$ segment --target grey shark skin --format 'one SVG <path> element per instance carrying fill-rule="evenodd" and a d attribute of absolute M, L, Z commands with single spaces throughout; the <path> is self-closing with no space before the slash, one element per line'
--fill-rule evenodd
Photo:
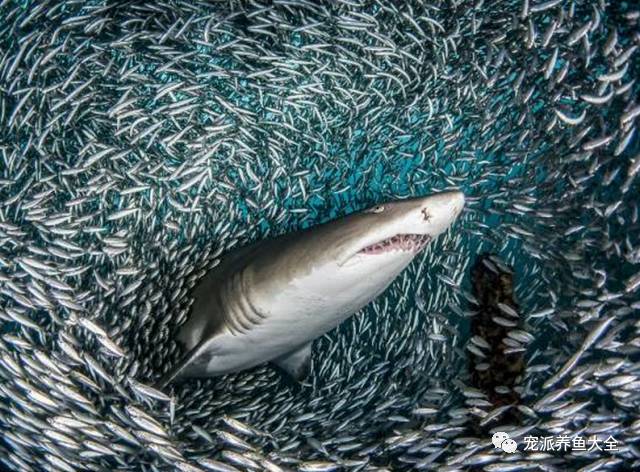
<path fill-rule="evenodd" d="M 460 191 L 440 193 L 425 197 L 388 202 L 302 231 L 259 242 L 227 254 L 218 265 L 207 274 L 195 289 L 191 315 L 178 334 L 178 340 L 187 348 L 187 355 L 159 381 L 160 388 L 180 378 L 215 376 L 247 369 L 268 361 L 274 362 L 297 379 L 304 378 L 308 370 L 312 341 L 333 328 L 381 294 L 427 243 L 450 227 L 463 209 L 465 198 Z"/>

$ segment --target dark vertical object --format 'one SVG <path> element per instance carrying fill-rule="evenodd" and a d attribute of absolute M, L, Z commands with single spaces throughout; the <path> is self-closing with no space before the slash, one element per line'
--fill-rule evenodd
<path fill-rule="evenodd" d="M 504 353 L 510 348 L 503 341 L 507 336 L 509 331 L 518 327 L 511 328 L 503 326 L 495 321 L 496 317 L 509 318 L 499 307 L 499 303 L 506 305 L 518 312 L 518 306 L 514 300 L 513 287 L 513 272 L 493 254 L 481 254 L 472 268 L 472 277 L 473 293 L 479 304 L 473 308 L 478 312 L 472 319 L 471 326 L 471 334 L 482 337 L 490 345 L 490 349 L 486 350 L 487 358 L 481 361 L 489 364 L 489 368 L 485 370 L 479 370 L 475 368 L 478 358 L 473 357 L 472 366 L 472 385 L 486 393 L 487 397 L 496 407 L 509 404 L 519 404 L 519 393 L 513 388 L 518 386 L 525 367 L 522 353 Z M 508 421 L 518 420 L 512 410 L 505 414 L 504 419 Z M 495 391 L 498 386 L 509 387 L 509 393 L 500 393 Z M 512 320 L 518 323 L 522 320 Z"/>

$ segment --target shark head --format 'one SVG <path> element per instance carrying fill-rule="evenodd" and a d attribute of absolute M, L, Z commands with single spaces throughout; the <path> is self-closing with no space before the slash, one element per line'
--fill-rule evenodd
<path fill-rule="evenodd" d="M 343 221 L 344 226 L 341 231 L 339 246 L 338 267 L 352 267 L 359 263 L 370 264 L 376 257 L 385 259 L 385 264 L 391 258 L 402 260 L 411 259 L 429 242 L 446 231 L 456 220 L 464 207 L 465 199 L 463 193 L 458 191 L 440 193 L 429 196 L 389 202 L 376 205 L 361 212 L 347 216 Z"/>
<path fill-rule="evenodd" d="M 303 306 L 326 313 L 342 314 L 356 311 L 381 293 L 428 243 L 451 227 L 462 211 L 465 201 L 464 195 L 458 191 L 450 191 L 423 197 L 386 202 L 309 229 L 288 238 L 281 239 L 279 244 L 262 252 L 262 256 L 252 264 L 251 277 L 255 281 L 256 299 L 267 300 L 270 293 L 277 293 L 280 301 L 274 312 L 286 311 L 289 306 Z"/>

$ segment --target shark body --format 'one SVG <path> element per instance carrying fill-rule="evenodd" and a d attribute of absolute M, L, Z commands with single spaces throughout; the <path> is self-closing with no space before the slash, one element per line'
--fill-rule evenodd
<path fill-rule="evenodd" d="M 179 331 L 178 339 L 187 350 L 183 359 L 161 379 L 159 386 L 163 387 L 174 380 L 190 377 L 210 377 L 243 370 L 270 361 L 278 365 L 295 378 L 302 379 L 308 372 L 312 341 L 332 329 L 381 294 L 427 243 L 448 229 L 458 217 L 464 205 L 464 194 L 456 191 L 435 194 L 430 196 L 389 202 L 301 231 L 262 241 L 229 253 L 203 278 L 194 291 L 194 303 L 190 316 Z"/>

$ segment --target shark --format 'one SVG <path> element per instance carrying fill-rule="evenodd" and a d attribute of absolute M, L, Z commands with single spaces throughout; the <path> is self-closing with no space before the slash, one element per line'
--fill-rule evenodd
<path fill-rule="evenodd" d="M 160 389 L 180 379 L 212 377 L 245 370 L 267 362 L 275 364 L 296 380 L 304 380 L 309 373 L 313 341 L 334 328 L 379 296 L 429 242 L 449 229 L 463 210 L 465 198 L 461 191 L 447 191 L 424 196 L 386 202 L 310 228 L 257 242 L 223 255 L 219 263 L 200 280 L 193 290 L 193 303 L 190 314 L 177 333 L 177 339 L 185 349 L 185 354 L 156 384 Z"/>

